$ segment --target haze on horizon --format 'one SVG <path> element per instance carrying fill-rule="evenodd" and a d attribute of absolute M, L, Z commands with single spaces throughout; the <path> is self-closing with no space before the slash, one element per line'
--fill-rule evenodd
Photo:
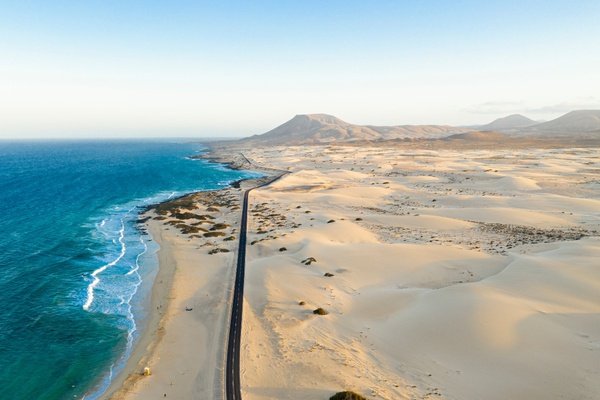
<path fill-rule="evenodd" d="M 485 123 L 508 114 L 521 113 L 533 119 L 551 119 L 574 109 L 600 108 L 600 54 L 598 50 L 600 2 L 530 1 L 452 2 L 448 1 L 408 2 L 309 1 L 301 2 L 232 2 L 210 5 L 193 1 L 34 2 L 0 2 L 0 116 L 0 138 L 242 136 L 265 132 L 300 113 L 328 113 L 355 124 L 441 124 L 464 125 Z"/>

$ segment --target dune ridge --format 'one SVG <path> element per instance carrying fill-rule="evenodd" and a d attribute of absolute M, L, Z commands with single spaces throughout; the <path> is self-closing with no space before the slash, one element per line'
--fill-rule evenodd
<path fill-rule="evenodd" d="M 259 163 L 289 169 L 291 173 L 272 186 L 252 193 L 248 259 L 242 355 L 244 399 L 326 399 L 337 391 L 352 390 L 371 399 L 531 399 L 594 398 L 600 391 L 598 357 L 600 353 L 600 271 L 595 265 L 600 256 L 600 191 L 589 186 L 600 163 L 599 149 L 492 151 L 410 150 L 325 146 L 253 149 L 244 154 Z M 327 315 L 313 315 L 317 307 L 325 308 Z M 280 214 L 287 216 L 284 223 L 276 216 Z"/>

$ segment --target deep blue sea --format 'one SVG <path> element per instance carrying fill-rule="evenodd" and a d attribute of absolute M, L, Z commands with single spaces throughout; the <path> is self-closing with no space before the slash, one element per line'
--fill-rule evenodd
<path fill-rule="evenodd" d="M 219 165 L 187 158 L 203 150 L 200 144 L 159 141 L 102 141 L 0 142 L 0 399 L 95 399 L 122 366 L 143 325 L 151 281 L 157 271 L 156 244 L 135 226 L 141 207 L 193 191 L 223 187 L 232 181 L 254 175 L 249 172 L 231 170 Z"/>

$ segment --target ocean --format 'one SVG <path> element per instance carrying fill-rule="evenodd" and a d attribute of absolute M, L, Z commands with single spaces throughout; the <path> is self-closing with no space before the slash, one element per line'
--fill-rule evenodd
<path fill-rule="evenodd" d="M 149 236 L 135 227 L 139 212 L 145 206 L 193 191 L 215 189 L 226 186 L 232 181 L 258 175 L 252 172 L 231 170 L 220 165 L 188 157 L 204 150 L 200 144 L 171 141 L 19 141 L 0 143 L 0 395 L 2 399 L 81 399 L 92 400 L 98 397 L 122 367 L 143 326 L 149 301 L 149 289 L 157 269 L 157 247 Z"/>

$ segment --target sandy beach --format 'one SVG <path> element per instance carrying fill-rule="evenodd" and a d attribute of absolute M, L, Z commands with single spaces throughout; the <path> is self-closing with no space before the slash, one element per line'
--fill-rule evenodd
<path fill-rule="evenodd" d="M 257 164 L 291 171 L 284 179 L 251 193 L 242 348 L 242 393 L 245 399 L 327 399 L 338 391 L 353 390 L 371 399 L 468 399 L 595 398 L 600 391 L 600 296 L 600 271 L 596 265 L 600 255 L 600 181 L 600 153 L 597 149 L 433 150 L 312 146 L 304 147 L 245 149 L 244 154 Z M 235 236 L 241 190 L 232 188 L 215 198 L 196 198 L 154 214 L 147 226 L 160 247 L 160 273 L 153 292 L 153 321 L 131 360 L 126 381 L 114 381 L 110 399 L 186 398 L 223 398 L 223 367 L 235 256 Z M 208 238 L 191 227 L 207 227 L 225 224 L 223 237 Z M 141 376 L 143 366 L 151 367 L 152 376 Z M 327 315 L 312 314 L 320 306 Z"/>
<path fill-rule="evenodd" d="M 152 237 L 160 246 L 159 254 L 160 271 L 153 286 L 151 319 L 124 371 L 113 383 L 103 398 L 120 399 L 140 399 L 163 398 L 185 399 L 194 397 L 205 398 L 222 398 L 223 366 L 228 319 L 228 308 L 233 280 L 236 242 L 235 238 L 238 221 L 236 211 L 239 201 L 240 189 L 232 188 L 214 192 L 202 192 L 165 205 L 165 211 L 153 210 L 145 214 L 151 218 L 145 223 Z M 171 207 L 179 213 L 176 217 L 169 217 Z M 150 368 L 151 376 L 143 376 L 144 367 Z M 198 218 L 190 218 L 190 210 L 196 211 Z M 204 237 L 204 233 L 215 236 Z"/>

